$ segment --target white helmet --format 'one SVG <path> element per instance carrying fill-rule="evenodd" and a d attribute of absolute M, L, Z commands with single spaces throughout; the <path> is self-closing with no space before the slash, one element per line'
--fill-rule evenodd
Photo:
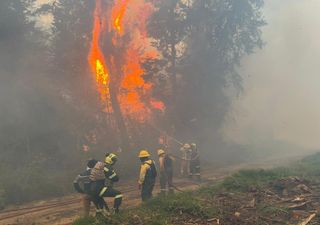
<path fill-rule="evenodd" d="M 184 148 L 186 149 L 191 148 L 190 144 L 186 143 L 185 143 L 183 147 Z"/>

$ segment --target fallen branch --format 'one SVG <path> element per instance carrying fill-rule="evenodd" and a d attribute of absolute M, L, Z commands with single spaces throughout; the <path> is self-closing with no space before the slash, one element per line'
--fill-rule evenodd
<path fill-rule="evenodd" d="M 208 219 L 207 222 L 217 222 L 215 223 L 220 224 L 220 220 L 216 218 L 210 218 L 212 219 Z"/>
<path fill-rule="evenodd" d="M 310 201 L 306 201 L 308 202 L 304 202 L 299 204 L 295 204 L 288 207 L 290 209 L 296 209 L 305 207 L 309 202 L 310 204 Z"/>
<path fill-rule="evenodd" d="M 297 225 L 307 225 L 316 215 L 316 213 L 312 214 L 306 219 Z"/>

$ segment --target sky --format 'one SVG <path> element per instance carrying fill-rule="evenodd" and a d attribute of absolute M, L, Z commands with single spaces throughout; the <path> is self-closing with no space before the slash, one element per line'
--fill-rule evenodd
<path fill-rule="evenodd" d="M 263 38 L 265 45 L 262 50 L 257 50 L 256 53 L 245 58 L 240 69 L 244 79 L 244 92 L 233 102 L 233 106 L 223 131 L 227 140 L 246 145 L 255 144 L 271 141 L 282 141 L 306 148 L 320 148 L 320 39 L 320 16 L 319 12 L 320 6 L 320 0 L 265 0 L 264 15 L 268 25 L 263 28 Z"/>

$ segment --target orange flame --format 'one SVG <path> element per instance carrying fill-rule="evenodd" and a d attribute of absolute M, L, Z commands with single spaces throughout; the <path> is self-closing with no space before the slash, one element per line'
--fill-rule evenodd
<path fill-rule="evenodd" d="M 101 0 L 97 0 L 94 13 L 94 20 L 92 36 L 91 48 L 88 56 L 88 60 L 92 71 L 95 75 L 97 85 L 100 95 L 101 99 L 106 105 L 108 112 L 112 111 L 110 98 L 110 94 L 109 87 L 110 79 L 104 56 L 101 50 L 100 45 L 100 37 L 102 29 L 101 28 L 102 21 L 101 20 Z"/>
<path fill-rule="evenodd" d="M 116 1 L 115 5 L 112 10 L 112 16 L 113 28 L 116 29 L 119 34 L 122 35 L 124 32 L 122 22 L 123 24 L 123 18 L 125 13 L 127 9 L 128 4 L 130 0 L 119 0 L 117 1 Z"/>
<path fill-rule="evenodd" d="M 132 118 L 142 122 L 144 122 L 151 119 L 153 110 L 165 111 L 165 106 L 162 102 L 152 98 L 152 83 L 145 81 L 143 76 L 145 72 L 141 65 L 145 59 L 153 59 L 158 58 L 160 54 L 151 44 L 151 40 L 147 36 L 146 22 L 151 14 L 154 7 L 151 3 L 146 0 L 114 0 L 114 5 L 111 10 L 111 17 L 107 14 L 102 14 L 101 7 L 101 0 L 96 0 L 96 5 L 94 15 L 94 19 L 92 40 L 90 52 L 88 58 L 92 72 L 95 73 L 97 86 L 103 103 L 110 106 L 111 110 L 107 110 L 107 112 L 113 112 L 111 106 L 109 86 L 110 82 L 110 78 L 105 59 L 100 47 L 99 43 L 101 36 L 105 30 L 107 25 L 109 25 L 109 32 L 112 34 L 111 41 L 115 49 L 123 49 L 125 56 L 123 59 L 116 58 L 116 55 L 109 55 L 110 66 L 115 66 L 114 60 L 119 60 L 117 64 L 120 64 L 121 68 L 115 68 L 115 71 L 121 71 L 117 78 L 120 82 L 119 91 L 117 98 L 119 103 L 122 114 L 126 117 Z M 126 33 L 126 42 L 120 41 L 124 33 Z M 101 19 L 110 18 L 105 25 L 106 20 Z"/>
<path fill-rule="evenodd" d="M 159 56 L 158 52 L 151 46 L 151 42 L 147 39 L 146 22 L 152 12 L 152 5 L 144 0 L 123 0 L 125 1 L 117 0 L 112 10 L 112 20 L 114 25 L 113 27 L 120 35 L 120 36 L 124 34 L 124 27 L 123 23 L 125 22 L 126 30 L 129 34 L 130 40 L 127 44 L 127 49 L 125 58 L 123 62 L 123 77 L 120 86 L 120 93 L 118 97 L 121 109 L 124 115 L 135 118 L 141 122 L 151 119 L 152 109 L 160 110 L 162 112 L 166 111 L 163 102 L 152 99 L 152 84 L 144 80 L 143 76 L 145 72 L 140 64 L 146 59 L 151 58 L 155 58 Z M 113 41 L 114 45 L 118 43 L 117 41 Z M 130 6 L 130 12 L 128 9 Z M 115 40 L 118 37 L 114 37 Z"/>

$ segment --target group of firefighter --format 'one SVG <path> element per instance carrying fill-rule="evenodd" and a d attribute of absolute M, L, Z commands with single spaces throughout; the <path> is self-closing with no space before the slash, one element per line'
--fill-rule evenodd
<path fill-rule="evenodd" d="M 117 154 L 112 153 L 106 153 L 104 160 L 100 161 L 93 159 L 88 160 L 86 170 L 77 176 L 73 183 L 74 187 L 77 192 L 82 194 L 83 205 L 84 209 L 84 217 L 89 215 L 91 201 L 95 205 L 96 211 L 96 216 L 100 215 L 104 216 L 116 213 L 118 213 L 121 205 L 123 196 L 121 192 L 114 188 L 114 183 L 119 182 L 119 177 L 114 168 L 114 166 L 118 160 Z M 191 178 L 195 177 L 200 182 L 200 156 L 196 144 L 186 144 L 181 147 L 181 157 L 171 155 L 163 149 L 158 149 L 157 151 L 159 162 L 158 170 L 155 161 L 151 160 L 151 155 L 149 151 L 145 150 L 140 150 L 138 157 L 141 163 L 140 170 L 140 174 L 138 180 L 138 187 L 141 192 L 141 198 L 143 202 L 147 201 L 152 197 L 152 193 L 156 182 L 156 178 L 159 173 L 160 189 L 160 195 L 173 194 L 175 187 L 173 183 L 173 176 L 175 159 L 177 158 L 181 160 L 181 166 L 180 171 L 182 176 Z M 113 209 L 110 209 L 104 199 L 106 197 L 114 197 Z"/>

